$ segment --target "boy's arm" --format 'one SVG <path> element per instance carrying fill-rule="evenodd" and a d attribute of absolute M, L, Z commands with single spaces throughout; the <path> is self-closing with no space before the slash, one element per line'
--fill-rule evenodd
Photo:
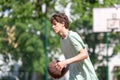
<path fill-rule="evenodd" d="M 73 57 L 62 61 L 57 63 L 56 66 L 56 68 L 59 70 L 63 70 L 61 69 L 67 65 L 77 62 L 79 62 L 87 58 L 88 56 L 88 54 L 86 50 L 85 49 L 81 49 L 78 55 L 77 55 Z"/>

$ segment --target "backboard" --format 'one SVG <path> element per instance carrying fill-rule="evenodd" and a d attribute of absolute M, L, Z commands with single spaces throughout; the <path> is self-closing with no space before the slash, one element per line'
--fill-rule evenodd
<path fill-rule="evenodd" d="M 114 30 L 116 32 L 120 31 L 120 8 L 94 8 L 93 11 L 93 32 L 110 32 Z"/>

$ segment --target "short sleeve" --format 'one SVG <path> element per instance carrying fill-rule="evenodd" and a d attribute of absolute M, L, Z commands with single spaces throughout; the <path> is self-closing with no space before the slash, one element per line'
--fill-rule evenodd
<path fill-rule="evenodd" d="M 70 35 L 69 34 L 69 39 L 73 47 L 76 51 L 77 52 L 81 51 L 80 50 L 85 48 L 85 46 L 80 36 L 76 33 L 77 34 L 72 35 L 74 34 Z"/>

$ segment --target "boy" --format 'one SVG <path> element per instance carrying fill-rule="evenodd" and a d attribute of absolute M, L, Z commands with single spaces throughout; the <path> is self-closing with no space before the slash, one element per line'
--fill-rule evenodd
<path fill-rule="evenodd" d="M 98 80 L 97 76 L 96 75 L 92 64 L 89 58 L 89 56 L 86 50 L 85 44 L 83 42 L 81 38 L 76 32 L 69 30 L 69 21 L 67 16 L 63 13 L 57 13 L 53 15 L 50 19 L 50 21 L 52 25 L 53 30 L 56 34 L 60 35 L 61 39 L 60 38 L 61 50 L 62 50 L 64 54 L 66 59 L 56 64 L 56 68 L 59 70 L 63 70 L 61 69 L 67 65 L 69 65 L 70 76 L 69 74 L 69 80 Z"/>

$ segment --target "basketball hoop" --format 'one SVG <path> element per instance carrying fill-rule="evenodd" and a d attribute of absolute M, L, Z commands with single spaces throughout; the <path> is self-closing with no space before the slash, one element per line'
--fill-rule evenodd
<path fill-rule="evenodd" d="M 94 8 L 93 11 L 93 32 L 112 32 L 110 31 L 120 32 L 120 8 L 115 9 L 117 8 Z"/>
<path fill-rule="evenodd" d="M 110 30 L 112 31 L 110 32 L 112 32 L 116 30 L 120 29 L 120 19 L 116 17 L 118 16 L 116 15 L 118 14 L 114 13 L 113 12 L 112 17 L 111 19 L 107 19 L 107 29 Z"/>

